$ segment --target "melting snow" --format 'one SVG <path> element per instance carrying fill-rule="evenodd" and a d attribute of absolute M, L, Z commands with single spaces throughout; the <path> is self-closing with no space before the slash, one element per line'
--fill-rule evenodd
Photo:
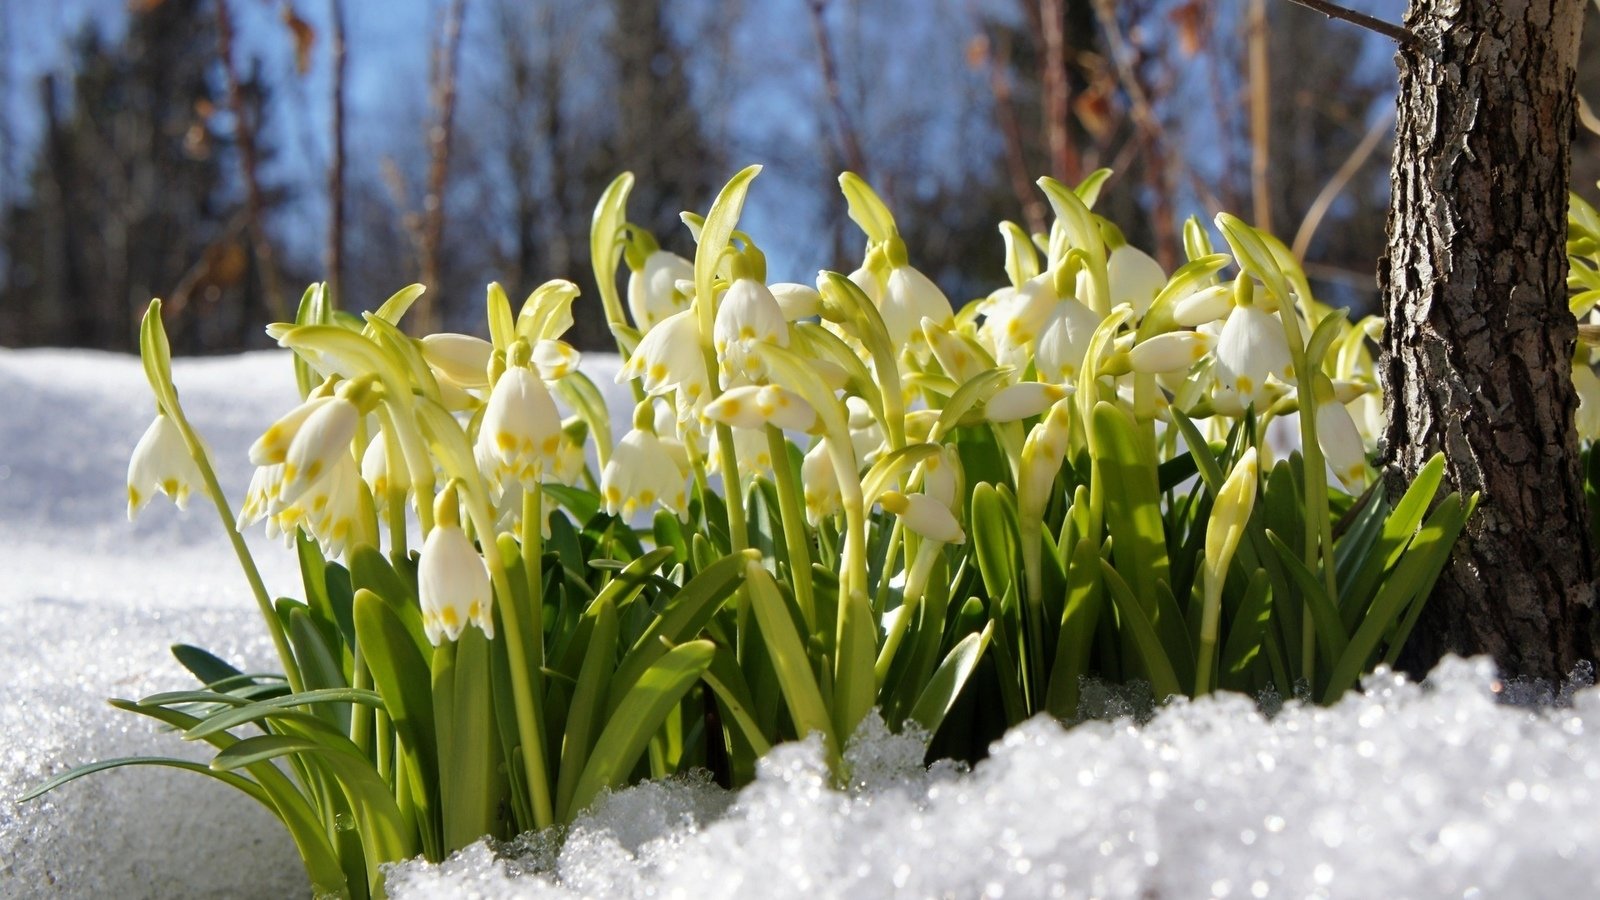
<path fill-rule="evenodd" d="M 1483 661 L 1449 660 L 1421 687 L 1387 675 L 1330 710 L 1290 703 L 1269 721 L 1248 698 L 1226 697 L 1171 704 L 1141 726 L 1128 719 L 1088 722 L 1070 731 L 1040 719 L 1015 729 L 970 773 L 948 763 L 922 768 L 920 744 L 870 723 L 851 750 L 856 782 L 845 792 L 830 788 L 816 744 L 781 746 L 762 764 L 757 783 L 734 795 L 695 778 L 645 785 L 612 794 L 562 835 L 532 835 L 504 845 L 477 844 L 443 864 L 403 863 L 390 871 L 391 894 L 399 898 L 959 896 L 1014 897 L 1587 896 L 1599 882 L 1600 691 L 1541 696 L 1538 686 L 1503 685 Z M 0 434 L 0 642 L 6 702 L 0 706 L 0 897 L 283 897 L 306 891 L 292 847 L 270 816 L 228 788 L 188 773 L 141 769 L 98 774 L 25 806 L 11 801 L 26 788 L 82 760 L 140 753 L 191 755 L 174 736 L 102 704 L 107 695 L 135 697 L 189 682 L 165 650 L 174 640 L 195 643 L 252 666 L 270 667 L 271 652 L 213 514 L 199 499 L 186 517 L 156 500 L 134 528 L 125 522 L 123 483 L 127 455 L 152 413 L 139 365 L 131 358 L 81 352 L 0 350 L 0 392 L 9 399 Z M 249 476 L 243 448 L 295 398 L 285 358 L 269 353 L 179 363 L 177 377 L 186 406 L 215 449 L 224 486 L 236 497 Z M 275 593 L 299 594 L 289 554 L 255 540 L 268 585 Z M 1568 703 L 1539 710 L 1505 704 L 1507 697 Z"/>

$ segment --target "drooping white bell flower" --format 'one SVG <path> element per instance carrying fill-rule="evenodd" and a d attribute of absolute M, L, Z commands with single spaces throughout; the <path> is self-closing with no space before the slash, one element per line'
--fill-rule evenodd
<path fill-rule="evenodd" d="M 288 448 L 306 420 L 311 414 L 334 399 L 330 394 L 311 397 L 275 421 L 249 448 L 248 455 L 250 462 L 257 466 L 269 466 L 283 463 L 287 457 Z"/>
<path fill-rule="evenodd" d="M 646 394 L 657 397 L 677 390 L 686 405 L 694 406 L 702 402 L 708 389 L 706 366 L 701 349 L 699 325 L 694 310 L 686 309 L 660 322 L 645 335 L 628 360 L 619 370 L 615 380 L 620 385 L 636 378 L 641 379 Z"/>
<path fill-rule="evenodd" d="M 885 283 L 883 294 L 878 306 L 891 345 L 904 353 L 909 351 L 919 359 L 925 358 L 927 354 L 926 338 L 920 325 L 925 318 L 945 326 L 953 319 L 953 310 L 947 297 L 931 279 L 912 266 L 902 265 L 891 269 Z"/>
<path fill-rule="evenodd" d="M 326 475 L 341 459 L 351 457 L 351 446 L 361 415 L 360 408 L 341 390 L 341 395 L 329 399 L 305 417 L 284 455 L 280 501 L 286 503 L 293 502 Z"/>
<path fill-rule="evenodd" d="M 1327 464 L 1347 490 L 1357 493 L 1365 481 L 1367 466 L 1363 439 L 1348 409 L 1340 402 L 1324 379 L 1319 376 L 1316 393 L 1317 399 L 1314 415 L 1317 434 L 1317 442 Z"/>
<path fill-rule="evenodd" d="M 1057 314 L 1061 299 L 1056 289 L 1054 272 L 1046 272 L 1026 281 L 1003 296 L 993 298 L 980 333 L 993 350 L 997 362 L 1022 368 L 1035 343 Z"/>
<path fill-rule="evenodd" d="M 919 491 L 935 499 L 948 508 L 957 508 L 959 498 L 964 494 L 961 489 L 962 473 L 959 454 L 953 444 L 941 446 L 940 452 L 921 460 L 913 471 L 912 484 L 919 485 Z"/>
<path fill-rule="evenodd" d="M 538 484 L 543 473 L 556 464 L 562 438 L 561 418 L 545 383 L 517 357 L 531 349 L 521 340 L 513 348 L 513 361 L 492 387 L 474 449 L 481 464 L 487 463 L 486 475 L 498 482 L 515 480 L 531 490 Z"/>
<path fill-rule="evenodd" d="M 1074 298 L 1064 298 L 1056 305 L 1038 338 L 1035 365 L 1040 379 L 1057 383 L 1064 383 L 1075 379 L 1082 366 L 1095 331 L 1103 320 L 1101 316 Z"/>
<path fill-rule="evenodd" d="M 842 494 L 837 471 L 830 456 L 827 444 L 828 438 L 824 436 L 803 456 L 801 467 L 801 480 L 807 520 L 813 527 L 817 526 L 825 519 L 835 515 L 842 509 Z"/>
<path fill-rule="evenodd" d="M 927 539 L 952 544 L 965 543 L 966 536 L 959 523 L 947 505 L 924 493 L 903 494 L 895 491 L 887 491 L 879 499 L 879 504 L 887 511 L 898 516 L 907 529 Z"/>
<path fill-rule="evenodd" d="M 678 458 L 657 435 L 650 431 L 636 428 L 626 433 L 613 452 L 601 475 L 601 496 L 606 513 L 630 520 L 636 512 L 649 509 L 658 503 L 675 513 L 681 520 L 687 518 L 686 473 Z"/>
<path fill-rule="evenodd" d="M 489 364 L 494 348 L 490 342 L 474 336 L 456 333 L 436 333 L 421 338 L 421 350 L 424 359 L 437 378 L 462 390 L 480 390 L 489 387 Z"/>
<path fill-rule="evenodd" d="M 1294 383 L 1290 352 L 1282 326 L 1277 317 L 1257 304 L 1242 303 L 1236 305 L 1224 324 L 1215 347 L 1215 372 L 1219 386 L 1224 390 L 1237 392 L 1242 403 L 1263 406 L 1266 398 L 1266 381 L 1269 374 L 1287 383 Z"/>
<path fill-rule="evenodd" d="M 489 574 L 485 562 L 460 527 L 457 491 L 453 482 L 435 499 L 435 523 L 424 541 L 418 565 L 418 592 L 425 634 L 434 647 L 446 640 L 457 641 L 469 621 L 478 626 L 490 640 L 495 636 L 492 612 L 493 596 Z"/>
<path fill-rule="evenodd" d="M 359 471 L 353 455 L 347 449 L 332 461 L 326 476 L 314 482 L 294 503 L 298 513 L 291 516 L 317 541 L 325 557 L 334 558 L 342 555 L 357 526 L 357 519 L 360 514 Z M 293 528 L 284 528 L 286 534 Z"/>
<path fill-rule="evenodd" d="M 673 315 L 689 308 L 690 295 L 678 288 L 678 281 L 693 281 L 694 271 L 692 262 L 674 253 L 657 248 L 647 256 L 641 268 L 630 273 L 627 285 L 627 303 L 637 329 L 642 333 L 647 333 L 658 324 Z"/>
<path fill-rule="evenodd" d="M 270 515 L 273 510 L 280 507 L 279 499 L 281 491 L 283 465 L 279 464 L 256 467 L 246 491 L 245 497 L 236 520 L 236 528 L 241 532 L 255 523 Z M 275 533 L 269 533 L 268 537 L 276 537 Z"/>
<path fill-rule="evenodd" d="M 794 392 L 776 385 L 746 385 L 728 389 L 705 407 L 705 416 L 713 421 L 744 429 L 759 429 L 769 425 L 792 431 L 810 431 L 816 426 L 818 419 L 815 409 L 804 399 Z"/>
<path fill-rule="evenodd" d="M 1063 398 L 1073 393 L 1072 387 L 1045 382 L 1023 381 L 1006 387 L 996 392 L 985 404 L 984 415 L 990 421 L 1000 423 L 1017 421 L 1039 415 Z"/>
<path fill-rule="evenodd" d="M 872 412 L 871 406 L 862 398 L 850 394 L 845 399 L 848 417 L 847 422 L 856 459 L 863 465 L 868 465 L 875 461 L 887 445 L 887 440 L 881 424 Z"/>
<path fill-rule="evenodd" d="M 713 341 L 719 364 L 720 383 L 725 388 L 760 382 L 766 378 L 766 367 L 759 355 L 759 346 L 765 343 L 787 348 L 789 341 L 788 325 L 778 301 L 766 285 L 755 278 L 737 278 L 723 296 L 716 312 L 713 329 Z"/>
<path fill-rule="evenodd" d="M 156 492 L 166 494 L 180 510 L 186 508 L 193 486 L 201 481 L 200 472 L 175 423 L 164 414 L 158 413 L 137 443 L 130 458 L 127 477 L 128 517 L 130 522 Z"/>
<path fill-rule="evenodd" d="M 1130 245 L 1124 245 L 1112 251 L 1107 258 L 1107 274 L 1110 292 L 1110 307 L 1114 307 L 1127 302 L 1133 309 L 1135 319 L 1142 318 L 1151 305 L 1155 297 L 1167 285 L 1167 277 L 1159 262 L 1148 254 Z"/>
<path fill-rule="evenodd" d="M 777 301 L 785 319 L 790 322 L 813 318 L 821 314 L 822 300 L 819 290 L 809 285 L 789 282 L 779 282 L 768 287 Z"/>
<path fill-rule="evenodd" d="M 541 379 L 547 382 L 553 382 L 577 370 L 581 362 L 581 354 L 569 344 L 560 340 L 546 339 L 537 341 L 532 347 L 531 364 Z"/>
<path fill-rule="evenodd" d="M 366 483 L 373 497 L 376 509 L 380 512 L 387 508 L 389 491 L 393 488 L 405 496 L 411 492 L 411 482 L 409 470 L 403 458 L 399 460 L 397 465 L 392 465 L 389 458 L 387 441 L 382 433 L 374 436 L 363 453 L 360 467 L 361 477 Z"/>
<path fill-rule="evenodd" d="M 1138 343 L 1129 350 L 1129 364 L 1134 371 L 1145 373 L 1185 372 L 1202 359 L 1210 350 L 1212 343 L 1210 335 L 1198 331 L 1178 330 L 1154 336 Z"/>

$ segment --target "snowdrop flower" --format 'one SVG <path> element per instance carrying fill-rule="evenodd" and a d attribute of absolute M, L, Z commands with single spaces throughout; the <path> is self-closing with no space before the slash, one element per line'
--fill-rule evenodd
<path fill-rule="evenodd" d="M 644 336 L 626 363 L 620 368 L 615 380 L 620 385 L 636 378 L 642 379 L 645 394 L 658 396 L 674 391 L 678 392 L 687 405 L 694 406 L 703 400 L 708 388 L 705 360 L 702 355 L 699 326 L 693 309 L 686 309 L 660 322 Z"/>
<path fill-rule="evenodd" d="M 938 454 L 930 456 L 919 462 L 913 473 L 913 482 L 920 485 L 920 492 L 935 499 L 947 507 L 954 509 L 963 493 L 961 489 L 961 472 L 959 454 L 953 445 L 943 445 Z"/>
<path fill-rule="evenodd" d="M 993 362 L 982 349 L 950 328 L 928 318 L 924 318 L 921 324 L 923 333 L 936 359 L 944 370 L 959 386 L 993 366 Z"/>
<path fill-rule="evenodd" d="M 776 300 L 786 321 L 793 322 L 819 316 L 822 308 L 822 299 L 819 291 L 812 286 L 796 283 L 782 282 L 770 285 L 769 289 Z"/>
<path fill-rule="evenodd" d="M 312 396 L 273 423 L 248 449 L 249 462 L 259 467 L 281 464 L 287 457 L 288 448 L 306 420 L 311 414 L 334 399 L 330 394 Z"/>
<path fill-rule="evenodd" d="M 1133 307 L 1135 319 L 1142 318 L 1151 305 L 1155 297 L 1167 285 L 1167 276 L 1161 266 L 1153 257 L 1130 245 L 1124 245 L 1112 251 L 1107 258 L 1107 273 L 1110 290 L 1110 304 L 1113 308 L 1125 302 Z"/>
<path fill-rule="evenodd" d="M 350 458 L 351 446 L 360 417 L 357 405 L 343 396 L 334 398 L 314 411 L 307 417 L 287 450 L 283 464 L 280 498 L 282 502 L 292 502 L 314 485 L 342 460 Z"/>
<path fill-rule="evenodd" d="M 769 474 L 772 470 L 772 459 L 769 442 L 763 431 L 735 427 L 732 431 L 735 453 L 741 470 L 737 475 L 741 478 L 754 475 Z M 721 466 L 721 433 L 713 430 L 710 441 L 710 452 L 707 457 L 710 472 L 727 477 Z"/>
<path fill-rule="evenodd" d="M 650 509 L 657 502 L 674 512 L 682 521 L 687 519 L 687 501 L 685 489 L 686 472 L 679 459 L 655 433 L 635 427 L 623 436 L 603 470 L 601 480 L 601 493 L 605 512 L 629 520 L 637 511 Z"/>
<path fill-rule="evenodd" d="M 1325 377 L 1318 376 L 1316 383 L 1316 405 L 1314 413 L 1318 444 L 1328 465 L 1348 491 L 1356 494 L 1364 482 L 1367 468 L 1364 442 L 1354 420 L 1346 407 L 1335 395 L 1332 387 Z"/>
<path fill-rule="evenodd" d="M 452 481 L 435 499 L 435 524 L 425 539 L 418 566 L 418 590 L 425 635 L 435 647 L 445 639 L 456 642 L 469 621 L 478 626 L 489 639 L 495 636 L 492 612 L 493 597 L 488 570 L 484 561 L 460 527 L 457 488 Z"/>
<path fill-rule="evenodd" d="M 1185 372 L 1209 352 L 1212 342 L 1211 337 L 1203 332 L 1180 330 L 1158 335 L 1140 342 L 1128 351 L 1128 361 L 1133 371 L 1147 373 Z"/>
<path fill-rule="evenodd" d="M 545 470 L 555 465 L 562 441 L 562 422 L 548 388 L 529 366 L 532 348 L 520 338 L 512 347 L 507 368 L 491 389 L 474 449 L 481 463 L 487 463 L 486 475 L 496 482 L 515 480 L 530 489 L 536 486 Z"/>
<path fill-rule="evenodd" d="M 917 269 L 908 265 L 900 265 L 891 269 L 878 305 L 891 345 L 911 352 L 919 358 L 925 358 L 927 354 L 926 339 L 921 328 L 921 322 L 926 318 L 941 324 L 948 324 L 953 319 L 953 311 L 949 300 L 938 286 Z"/>
<path fill-rule="evenodd" d="M 994 350 L 997 362 L 1008 365 L 1024 366 L 1028 355 L 1035 342 L 1057 314 L 1061 299 L 1056 290 L 1054 272 L 1047 272 L 1026 281 L 1015 289 L 1002 289 L 990 297 L 992 301 L 980 332 Z"/>
<path fill-rule="evenodd" d="M 1091 339 L 1104 318 L 1074 298 L 1066 298 L 1056 305 L 1038 340 L 1034 362 L 1040 379 L 1061 383 L 1074 380 L 1083 364 Z"/>
<path fill-rule="evenodd" d="M 807 520 L 813 527 L 817 526 L 825 519 L 836 515 L 842 508 L 842 495 L 837 470 L 832 462 L 827 444 L 828 438 L 824 436 L 804 455 L 801 466 L 801 480 Z"/>
<path fill-rule="evenodd" d="M 1072 399 L 1064 399 L 1056 402 L 1045 419 L 1033 427 L 1026 438 L 1022 452 L 1017 498 L 1020 512 L 1023 516 L 1042 516 L 1044 505 L 1067 452 L 1069 443 Z"/>
<path fill-rule="evenodd" d="M 402 458 L 396 466 L 390 466 L 387 443 L 382 433 L 374 436 L 363 453 L 360 468 L 361 477 L 368 486 L 378 511 L 384 510 L 387 505 L 389 490 L 393 488 L 407 496 L 411 490 L 410 472 Z"/>
<path fill-rule="evenodd" d="M 898 516 L 907 529 L 927 539 L 952 544 L 965 543 L 965 533 L 947 505 L 924 493 L 905 494 L 895 491 L 888 491 L 879 497 L 879 503 L 885 510 Z"/>
<path fill-rule="evenodd" d="M 856 458 L 862 465 L 871 464 L 877 458 L 886 445 L 887 440 L 880 423 L 873 414 L 870 406 L 864 399 L 852 395 L 846 397 L 847 421 Z"/>
<path fill-rule="evenodd" d="M 342 555 L 356 527 L 360 509 L 360 474 L 353 456 L 347 447 L 332 463 L 327 475 L 310 486 L 293 505 L 296 509 L 285 521 L 297 521 L 319 544 L 324 555 L 330 559 Z M 292 527 L 284 527 L 285 533 L 292 533 Z"/>
<path fill-rule="evenodd" d="M 785 430 L 810 432 L 818 424 L 818 417 L 813 407 L 796 393 L 775 385 L 747 385 L 728 389 L 705 407 L 705 416 L 711 420 L 742 429 L 759 429 L 771 424 Z"/>
<path fill-rule="evenodd" d="M 677 313 L 689 308 L 690 296 L 678 288 L 678 281 L 692 281 L 694 276 L 693 264 L 682 256 L 657 248 L 646 257 L 641 267 L 630 274 L 627 286 L 627 303 L 637 329 L 642 333 L 647 333 L 656 325 Z"/>
<path fill-rule="evenodd" d="M 1196 291 L 1176 301 L 1173 306 L 1173 321 L 1181 327 L 1195 327 L 1225 318 L 1233 307 L 1232 299 L 1233 285 L 1226 283 L 1219 283 Z"/>
<path fill-rule="evenodd" d="M 1236 282 L 1233 309 L 1229 314 L 1216 341 L 1215 368 L 1218 384 L 1223 390 L 1237 392 L 1242 404 L 1264 406 L 1267 377 L 1271 375 L 1292 384 L 1294 376 L 1287 339 L 1280 320 L 1260 304 L 1253 302 L 1251 281 L 1242 278 Z"/>
<path fill-rule="evenodd" d="M 200 471 L 190 455 L 177 426 L 164 414 L 159 412 L 136 445 L 130 459 L 127 476 L 128 517 L 130 522 L 157 491 L 166 494 L 179 509 L 186 509 L 192 486 L 201 480 Z"/>
<path fill-rule="evenodd" d="M 1055 403 L 1074 392 L 1071 387 L 1042 382 L 1024 381 L 1003 388 L 990 397 L 985 406 L 984 415 L 990 421 L 1000 423 L 1016 421 L 1039 415 Z"/>
<path fill-rule="evenodd" d="M 786 348 L 789 342 L 788 325 L 777 300 L 765 284 L 753 278 L 737 278 L 723 296 L 716 312 L 713 329 L 713 343 L 719 361 L 720 383 L 725 388 L 762 381 L 766 376 L 766 369 L 758 354 L 759 345 L 767 342 Z"/>
<path fill-rule="evenodd" d="M 421 351 L 425 361 L 438 379 L 462 390 L 481 390 L 489 387 L 489 366 L 494 347 L 490 342 L 473 336 L 455 333 L 438 333 L 421 338 Z"/>

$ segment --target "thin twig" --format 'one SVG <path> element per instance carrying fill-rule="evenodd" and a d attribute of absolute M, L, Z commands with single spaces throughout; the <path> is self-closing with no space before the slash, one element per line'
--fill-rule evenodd
<path fill-rule="evenodd" d="M 1011 57 L 1009 40 L 1002 37 L 998 50 L 989 56 L 990 84 L 994 99 L 994 111 L 1004 142 L 1006 166 L 1012 189 L 1022 209 L 1024 222 L 1030 234 L 1044 233 L 1046 226 L 1044 205 L 1030 179 L 1008 73 Z"/>
<path fill-rule="evenodd" d="M 416 325 L 421 333 L 432 333 L 438 329 L 441 316 L 439 308 L 440 286 L 439 258 L 445 220 L 445 189 L 447 184 L 456 95 L 456 71 L 461 39 L 465 0 L 452 0 L 446 12 L 444 28 L 433 58 L 432 85 L 436 118 L 429 130 L 428 141 L 431 156 L 424 200 L 422 238 L 421 280 L 426 289 L 418 304 Z"/>
<path fill-rule="evenodd" d="M 1071 184 L 1081 178 L 1081 164 L 1069 134 L 1070 86 L 1068 81 L 1065 34 L 1065 12 L 1061 0 L 1040 0 L 1039 9 L 1045 50 L 1041 84 L 1046 136 L 1053 176 Z"/>
<path fill-rule="evenodd" d="M 1331 19 L 1337 19 L 1351 23 L 1389 38 L 1404 46 L 1411 46 L 1417 43 L 1418 39 L 1415 33 L 1408 29 L 1344 7 L 1325 0 L 1290 0 L 1288 1 L 1320 13 Z"/>
<path fill-rule="evenodd" d="M 332 30 L 332 66 L 331 109 L 332 152 L 328 173 L 328 189 L 330 215 L 325 256 L 326 279 L 330 288 L 328 294 L 336 305 L 341 296 L 345 230 L 344 207 L 344 183 L 346 163 L 345 86 L 347 63 L 344 5 L 342 0 L 330 0 L 330 22 Z"/>
<path fill-rule="evenodd" d="M 833 46 L 824 17 L 828 0 L 811 0 L 808 4 L 818 55 L 818 61 L 826 94 L 840 138 L 845 163 L 849 169 L 863 177 L 867 176 L 865 159 L 859 137 L 844 105 Z"/>
<path fill-rule="evenodd" d="M 257 170 L 258 162 L 254 123 L 248 114 L 243 89 L 233 57 L 233 21 L 227 0 L 217 0 L 218 52 L 223 69 L 228 106 L 234 122 L 234 136 L 238 149 L 246 193 L 247 219 L 256 261 L 270 314 L 280 322 L 287 317 L 279 286 L 272 245 L 263 223 L 263 202 Z"/>
<path fill-rule="evenodd" d="M 1248 76 L 1250 103 L 1252 213 L 1255 227 L 1272 232 L 1272 210 L 1270 186 L 1270 68 L 1268 38 L 1269 34 L 1265 0 L 1251 0 L 1247 31 Z"/>
<path fill-rule="evenodd" d="M 1310 243 L 1331 205 L 1344 190 L 1392 128 L 1394 120 L 1393 110 L 1374 123 L 1337 171 L 1322 189 L 1309 208 L 1295 236 L 1291 250 L 1294 257 L 1303 261 Z"/>

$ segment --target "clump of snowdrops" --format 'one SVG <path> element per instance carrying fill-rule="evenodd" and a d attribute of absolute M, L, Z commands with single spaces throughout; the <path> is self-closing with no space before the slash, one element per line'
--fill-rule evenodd
<path fill-rule="evenodd" d="M 302 397 L 249 450 L 257 469 L 237 518 L 179 401 L 157 301 L 144 319 L 141 346 L 158 413 L 129 464 L 130 515 L 159 491 L 181 503 L 198 488 L 218 509 L 278 651 L 282 676 L 249 675 L 192 646 L 174 649 L 203 687 L 114 703 L 216 748 L 209 765 L 166 759 L 112 760 L 71 771 L 38 792 L 91 771 L 132 762 L 179 766 L 225 781 L 269 807 L 293 836 L 319 894 L 381 895 L 381 863 L 421 854 L 434 861 L 475 840 L 566 823 L 606 788 L 698 768 L 737 786 L 773 744 L 818 733 L 840 779 L 844 743 L 875 707 L 892 728 L 923 728 L 935 754 L 974 758 L 1002 729 L 1040 712 L 1073 719 L 1083 677 L 1148 683 L 1156 699 L 1223 689 L 1334 699 L 1403 644 L 1473 502 L 1437 495 L 1442 465 L 1436 459 L 1401 498 L 1389 498 L 1367 467 L 1380 412 L 1370 352 L 1379 326 L 1322 306 L 1281 243 L 1226 214 L 1216 220 L 1229 252 L 1218 252 L 1198 221 L 1184 229 L 1188 263 L 1169 274 L 1092 210 L 1106 172 L 1074 188 L 1041 178 L 1056 220 L 1045 235 L 1002 222 L 1008 284 L 957 309 L 912 263 L 890 210 L 859 177 L 839 179 L 867 247 L 855 272 L 822 272 L 814 284 L 768 284 L 761 248 L 736 225 L 756 167 L 736 174 L 703 217 L 684 214 L 697 249 L 681 258 L 625 217 L 632 176 L 622 175 L 599 200 L 591 239 L 601 307 L 615 335 L 634 404 L 631 429 L 614 437 L 602 394 L 564 341 L 578 287 L 551 280 L 515 309 L 498 285 L 487 290 L 487 340 L 463 334 L 405 335 L 401 318 L 421 290 L 409 287 L 360 319 L 331 309 L 320 285 L 307 291 L 296 320 L 269 330 L 292 353 Z M 269 598 L 239 532 L 262 523 L 300 554 L 304 600 Z"/>

